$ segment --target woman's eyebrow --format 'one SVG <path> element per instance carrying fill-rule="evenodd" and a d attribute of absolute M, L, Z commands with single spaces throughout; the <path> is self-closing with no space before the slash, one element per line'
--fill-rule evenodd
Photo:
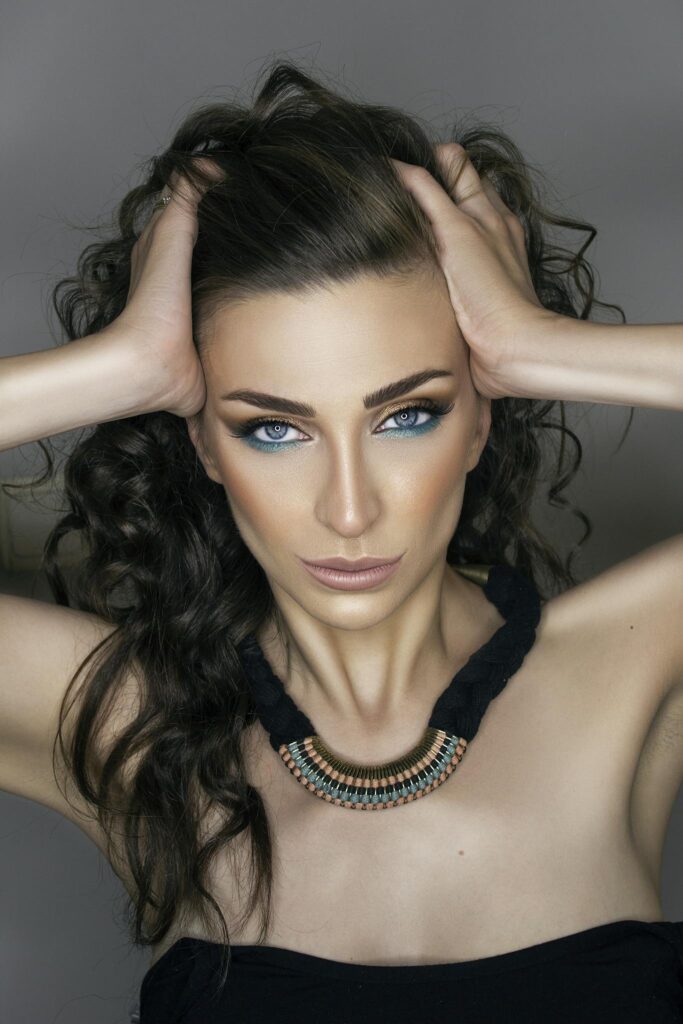
<path fill-rule="evenodd" d="M 241 401 L 265 409 L 269 409 L 303 418 L 314 418 L 317 414 L 315 409 L 309 404 L 249 389 L 239 389 L 220 396 L 221 401 Z M 423 384 L 435 378 L 453 376 L 452 371 L 441 369 L 425 369 L 383 386 L 363 397 L 363 405 L 367 410 L 399 398 Z"/>

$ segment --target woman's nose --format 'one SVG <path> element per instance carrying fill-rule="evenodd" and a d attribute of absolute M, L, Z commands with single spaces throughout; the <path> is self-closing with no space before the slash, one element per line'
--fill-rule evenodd
<path fill-rule="evenodd" d="M 373 479 L 371 470 L 358 447 L 344 446 L 331 452 L 327 472 L 322 476 L 317 502 L 317 514 L 320 521 L 340 535 L 355 536 L 366 533 L 381 512 L 380 491 Z"/>

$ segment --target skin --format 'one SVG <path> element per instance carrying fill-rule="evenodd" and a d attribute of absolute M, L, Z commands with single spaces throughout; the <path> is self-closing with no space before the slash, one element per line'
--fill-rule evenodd
<path fill-rule="evenodd" d="M 397 734 L 415 740 L 416 714 L 427 720 L 436 699 L 472 651 L 503 621 L 476 586 L 446 565 L 446 550 L 460 517 L 467 473 L 476 466 L 490 430 L 491 402 L 476 392 L 469 370 L 469 350 L 458 327 L 443 276 L 419 271 L 406 278 L 381 279 L 372 276 L 301 295 L 273 293 L 221 310 L 203 328 L 202 360 L 208 396 L 202 412 L 188 419 L 188 431 L 209 478 L 222 485 L 241 536 L 267 576 L 285 627 L 288 650 L 265 628 L 258 639 L 295 701 L 325 734 L 321 723 L 330 721 L 337 742 L 354 743 L 356 756 L 365 740 L 387 739 L 386 756 L 395 756 Z M 353 593 L 331 590 L 310 576 L 297 559 L 394 557 L 404 552 L 398 572 L 375 589 Z M 318 413 L 314 420 L 287 416 L 240 401 L 221 401 L 220 395 L 243 387 L 310 403 Z M 363 408 L 363 394 L 426 368 L 444 368 L 453 375 L 433 379 L 396 400 L 370 410 Z M 282 429 L 280 448 L 264 452 L 231 435 L 245 420 L 262 416 L 281 417 L 294 426 Z M 433 430 L 403 432 L 393 413 L 424 397 L 454 405 Z M 411 426 L 431 420 L 428 411 L 410 414 Z M 262 425 L 255 432 L 262 441 L 276 436 Z M 284 447 L 289 440 L 302 441 L 299 446 Z M 374 742 L 374 755 L 384 756 Z"/>

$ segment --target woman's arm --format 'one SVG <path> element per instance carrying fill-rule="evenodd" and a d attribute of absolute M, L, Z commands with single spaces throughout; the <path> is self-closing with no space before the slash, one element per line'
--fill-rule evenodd
<path fill-rule="evenodd" d="M 153 378 L 158 369 L 150 358 L 148 374 L 140 353 L 135 347 L 132 339 L 128 340 L 114 331 L 105 330 L 48 350 L 0 358 L 0 451 L 89 424 L 122 418 L 164 407 L 163 381 L 159 380 L 158 393 Z"/>
<path fill-rule="evenodd" d="M 508 359 L 503 355 L 496 371 L 501 389 L 512 397 L 552 399 L 683 410 L 683 324 L 605 324 L 575 319 L 557 314 L 554 318 L 529 319 L 507 350 L 515 355 Z"/>
<path fill-rule="evenodd" d="M 132 248 L 129 293 L 122 313 L 101 331 L 50 349 L 0 358 L 0 451 L 82 426 L 165 409 L 186 418 L 200 411 L 206 399 L 204 373 L 193 342 L 191 314 L 191 260 L 197 232 L 197 206 L 203 194 L 189 179 L 176 173 L 170 178 L 168 204 L 155 211 Z M 212 160 L 199 156 L 195 162 L 215 181 L 223 176 Z"/>
<path fill-rule="evenodd" d="M 499 398 L 507 396 L 683 409 L 683 323 L 641 325 L 605 324 L 563 316 L 542 306 L 535 292 L 528 265 L 523 225 L 505 204 L 490 181 L 479 176 L 462 146 L 451 143 L 436 146 L 437 157 L 451 190 L 447 193 L 424 168 L 392 160 L 403 182 L 429 218 L 440 253 L 440 261 L 458 325 L 470 349 L 470 369 L 475 387 L 484 397 Z"/>

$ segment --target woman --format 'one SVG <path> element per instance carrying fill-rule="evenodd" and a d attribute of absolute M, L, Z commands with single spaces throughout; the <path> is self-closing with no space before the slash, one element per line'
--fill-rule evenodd
<path fill-rule="evenodd" d="M 193 113 L 120 207 L 117 237 L 86 248 L 76 276 L 57 287 L 54 303 L 70 345 L 1 362 L 3 447 L 96 423 L 66 459 L 65 490 L 71 507 L 46 544 L 45 563 L 57 605 L 3 596 L 0 786 L 54 807 L 76 822 L 106 853 L 130 895 L 132 941 L 152 947 L 153 961 L 141 988 L 141 1024 L 163 1021 L 425 1020 L 439 1010 L 462 1021 L 683 1020 L 683 923 L 662 920 L 658 873 L 668 817 L 680 782 L 683 645 L 680 634 L 683 534 L 662 542 L 581 584 L 532 524 L 529 507 L 543 467 L 542 430 L 575 436 L 547 414 L 565 399 L 683 409 L 682 325 L 591 324 L 592 274 L 586 258 L 550 246 L 547 227 L 593 228 L 545 211 L 522 155 L 505 135 L 479 124 L 440 146 L 407 114 L 342 98 L 286 62 L 272 68 L 251 109 L 217 103 Z M 86 545 L 80 571 L 67 581 L 55 562 L 59 540 L 76 529 Z M 567 485 L 562 447 L 550 501 Z M 542 575 L 560 593 L 542 598 Z"/>

